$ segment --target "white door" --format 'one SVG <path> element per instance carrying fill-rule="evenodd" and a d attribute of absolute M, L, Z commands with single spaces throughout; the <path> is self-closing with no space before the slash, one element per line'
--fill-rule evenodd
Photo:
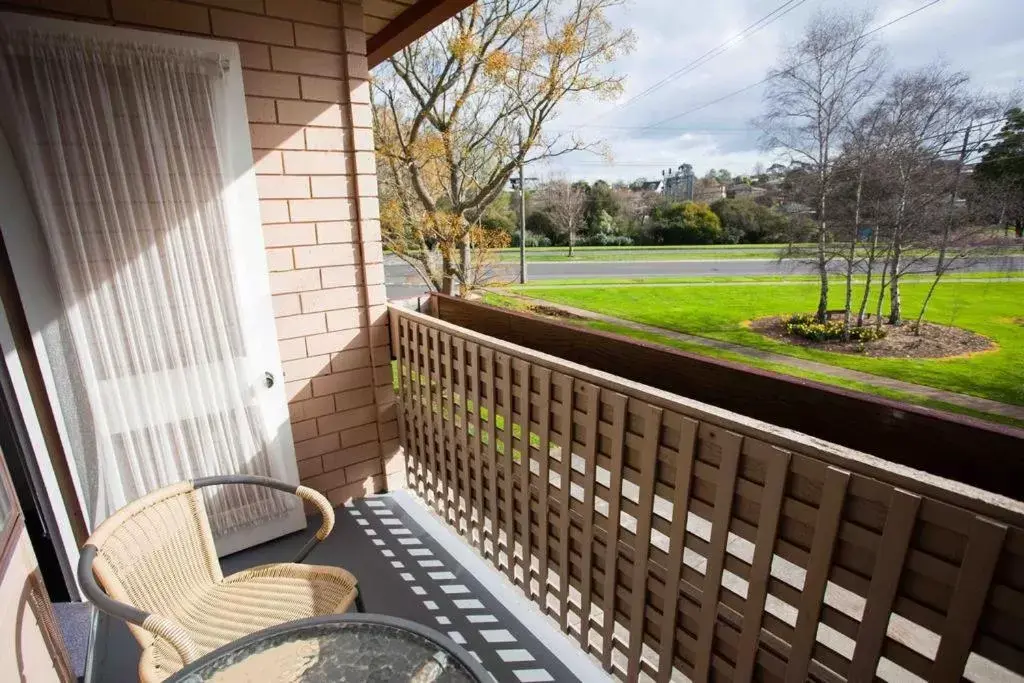
<path fill-rule="evenodd" d="M 14 113 L 0 121 L 7 136 L 0 136 L 0 223 L 60 432 L 87 520 L 93 527 L 120 506 L 155 488 L 195 477 L 234 473 L 262 475 L 299 483 L 277 347 L 237 47 L 230 43 L 2 14 L 3 41 L 17 46 L 0 60 L 0 98 L 15 102 Z M 291 497 L 248 487 L 225 487 L 206 498 L 221 555 L 303 528 L 303 508 Z"/>

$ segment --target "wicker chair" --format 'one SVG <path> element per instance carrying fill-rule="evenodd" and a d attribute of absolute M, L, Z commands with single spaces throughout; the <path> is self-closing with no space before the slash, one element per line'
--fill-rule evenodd
<path fill-rule="evenodd" d="M 83 592 L 99 609 L 125 620 L 143 649 L 138 668 L 141 683 L 159 682 L 207 652 L 263 628 L 301 618 L 344 612 L 354 603 L 360 612 L 363 608 L 355 577 L 340 567 L 298 565 L 334 527 L 334 512 L 327 499 L 316 491 L 267 478 L 248 476 L 216 476 L 180 483 L 156 491 L 122 508 L 98 527 L 83 547 L 77 573 Z M 223 484 L 261 485 L 294 494 L 314 505 L 322 515 L 322 524 L 312 539 L 302 548 L 295 562 L 260 566 L 223 577 L 199 488 Z"/>

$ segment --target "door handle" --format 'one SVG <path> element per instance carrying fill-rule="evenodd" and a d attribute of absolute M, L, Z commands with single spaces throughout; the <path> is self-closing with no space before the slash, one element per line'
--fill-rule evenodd
<path fill-rule="evenodd" d="M 267 388 L 272 388 L 275 382 L 275 378 L 273 374 L 269 372 L 265 372 L 264 379 L 264 383 Z"/>

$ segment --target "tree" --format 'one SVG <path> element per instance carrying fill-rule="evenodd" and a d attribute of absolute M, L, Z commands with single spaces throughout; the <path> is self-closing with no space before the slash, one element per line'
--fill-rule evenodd
<path fill-rule="evenodd" d="M 986 140 L 999 136 L 995 129 L 996 121 L 988 120 L 1002 108 L 984 98 L 965 93 L 966 97 L 953 95 L 952 102 L 956 108 L 950 122 L 968 123 L 963 130 L 963 137 L 954 159 L 946 161 L 948 181 L 944 215 L 941 219 L 941 232 L 936 236 L 938 253 L 932 282 L 924 298 L 915 323 L 915 333 L 920 334 L 922 321 L 935 290 L 946 273 L 971 259 L 977 252 L 985 249 L 983 237 L 986 231 L 984 226 L 972 225 L 967 211 L 959 205 L 963 194 L 965 173 L 969 160 L 988 148 Z M 942 155 L 950 153 L 944 149 Z"/>
<path fill-rule="evenodd" d="M 612 28 L 605 12 L 624 0 L 570 0 L 560 3 L 543 0 L 481 0 L 391 57 L 373 77 L 375 130 L 382 203 L 382 231 L 386 246 L 413 266 L 430 286 L 450 294 L 459 272 L 471 272 L 471 231 L 520 165 L 590 147 L 572 133 L 550 134 L 543 129 L 562 103 L 589 97 L 613 97 L 621 91 L 622 78 L 609 71 L 609 64 L 632 48 L 632 33 Z"/>
<path fill-rule="evenodd" d="M 704 179 L 711 180 L 715 180 L 723 184 L 727 185 L 731 183 L 733 179 L 733 177 L 730 171 L 726 169 L 718 169 L 712 168 L 705 174 Z"/>
<path fill-rule="evenodd" d="M 640 185 L 634 184 L 629 186 L 621 185 L 616 186 L 614 190 L 620 210 L 620 216 L 628 232 L 633 233 L 641 232 L 653 209 L 661 200 L 660 194 L 653 190 L 645 189 Z"/>
<path fill-rule="evenodd" d="M 847 212 L 848 226 L 847 234 L 848 246 L 845 256 L 846 263 L 845 276 L 845 296 L 843 326 L 843 339 L 848 341 L 851 335 L 853 286 L 854 272 L 864 264 L 866 276 L 862 298 L 857 319 L 857 327 L 863 326 L 865 308 L 869 299 L 878 249 L 879 231 L 877 227 L 868 228 L 870 235 L 866 262 L 861 259 L 858 249 L 865 218 L 865 185 L 873 181 L 869 174 L 880 172 L 879 161 L 878 129 L 882 114 L 881 108 L 875 107 L 858 120 L 849 120 L 845 131 L 844 152 L 839 164 L 840 173 L 846 175 L 845 184 L 852 197 L 848 197 L 847 206 L 852 205 L 852 210 Z"/>
<path fill-rule="evenodd" d="M 1017 238 L 1024 238 L 1024 111 L 1017 106 L 1006 112 L 1006 120 L 1001 130 L 996 136 L 999 141 L 984 150 L 984 156 L 974 170 L 974 176 L 980 186 L 998 198 L 1000 206 L 999 222 L 1005 225 L 1013 223 Z"/>
<path fill-rule="evenodd" d="M 598 218 L 597 225 L 591 229 L 587 236 L 586 241 L 587 245 L 600 246 L 627 246 L 633 243 L 632 238 L 620 231 L 620 227 L 609 213 L 603 210 Z"/>
<path fill-rule="evenodd" d="M 722 241 L 723 234 L 718 216 L 706 204 L 693 202 L 682 202 L 656 206 L 651 215 L 651 224 L 647 231 L 652 241 L 657 244 L 712 244 Z"/>
<path fill-rule="evenodd" d="M 935 227 L 942 226 L 947 217 L 945 199 L 952 194 L 954 199 L 963 163 L 950 158 L 950 148 L 957 152 L 959 138 L 978 116 L 977 96 L 967 89 L 969 78 L 965 73 L 950 72 L 939 64 L 893 77 L 878 105 L 878 129 L 884 163 L 881 172 L 885 174 L 887 190 L 875 211 L 888 235 L 886 250 L 887 282 L 883 276 L 879 297 L 883 296 L 887 283 L 890 301 L 888 318 L 891 325 L 900 325 L 903 321 L 901 277 L 927 256 L 938 252 Z M 875 312 L 881 313 L 880 300 Z"/>
<path fill-rule="evenodd" d="M 518 234 L 518 215 L 512 204 L 513 193 L 509 192 L 502 192 L 491 205 L 486 208 L 479 221 L 481 226 L 490 230 L 505 232 L 511 235 Z"/>
<path fill-rule="evenodd" d="M 538 188 L 534 200 L 539 209 L 548 215 L 560 233 L 568 237 L 568 257 L 573 256 L 577 233 L 584 224 L 587 205 L 587 194 L 584 184 L 576 183 L 571 183 L 564 179 L 555 179 L 547 182 Z"/>
<path fill-rule="evenodd" d="M 734 198 L 732 199 L 721 199 L 711 204 L 710 208 L 718 217 L 726 239 L 734 243 L 772 243 L 782 241 L 787 229 L 787 218 L 777 211 L 761 205 L 750 199 L 744 198 Z"/>
<path fill-rule="evenodd" d="M 811 178 L 808 201 L 815 211 L 818 225 L 815 258 L 820 284 L 816 318 L 822 322 L 826 319 L 828 299 L 828 197 L 834 182 L 833 173 L 842 127 L 862 106 L 873 90 L 884 68 L 884 52 L 866 35 L 870 14 L 846 15 L 819 13 L 814 17 L 801 38 L 787 52 L 780 63 L 768 73 L 770 80 L 764 98 L 766 112 L 757 122 L 763 133 L 763 142 L 766 149 L 778 151 L 803 168 Z"/>
<path fill-rule="evenodd" d="M 587 188 L 586 224 L 589 232 L 597 232 L 601 227 L 599 223 L 604 213 L 613 218 L 618 216 L 621 208 L 618 201 L 618 197 L 609 184 L 602 180 L 598 180 Z"/>
<path fill-rule="evenodd" d="M 550 216 L 546 212 L 539 210 L 531 204 L 533 208 L 527 213 L 526 228 L 528 233 L 544 237 L 551 244 L 559 244 L 559 229 Z"/>

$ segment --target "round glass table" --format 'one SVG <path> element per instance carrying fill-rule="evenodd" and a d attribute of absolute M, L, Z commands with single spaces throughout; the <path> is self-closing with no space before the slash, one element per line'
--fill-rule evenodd
<path fill-rule="evenodd" d="M 214 650 L 172 675 L 167 681 L 177 683 L 235 683 L 239 682 L 284 683 L 374 683 L 378 682 L 439 683 L 482 683 L 490 679 L 478 662 L 465 650 L 437 631 L 413 622 L 389 616 L 368 614 L 341 614 L 298 620 L 263 630 Z"/>

